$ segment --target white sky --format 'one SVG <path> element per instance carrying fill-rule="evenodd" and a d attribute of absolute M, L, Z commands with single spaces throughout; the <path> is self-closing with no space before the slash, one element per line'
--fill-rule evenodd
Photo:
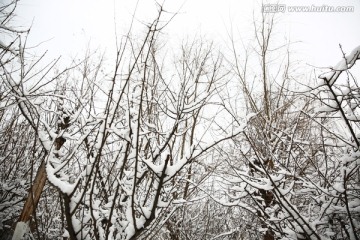
<path fill-rule="evenodd" d="M 24 25 L 33 25 L 29 41 L 30 45 L 35 45 L 46 40 L 38 49 L 39 53 L 49 49 L 49 56 L 53 58 L 61 55 L 69 59 L 87 48 L 89 42 L 93 48 L 97 47 L 110 53 L 115 45 L 114 23 L 115 21 L 118 35 L 123 35 L 128 28 L 136 4 L 136 0 L 21 0 L 17 12 L 19 24 Z M 340 42 L 347 53 L 360 44 L 360 0 L 344 0 L 340 1 L 332 0 L 287 0 L 286 6 L 309 6 L 314 5 L 319 6 L 323 5 L 334 6 L 354 6 L 355 11 L 351 13 L 327 13 L 323 12 L 313 13 L 298 12 L 294 13 L 277 13 L 280 23 L 277 29 L 277 34 L 301 43 L 294 45 L 294 50 L 299 53 L 309 64 L 320 67 L 336 64 L 342 56 L 338 46 Z M 179 13 L 165 31 L 167 37 L 177 42 L 188 36 L 205 36 L 216 41 L 220 45 L 228 40 L 226 33 L 230 26 L 246 40 L 250 39 L 253 34 L 252 22 L 253 16 L 260 13 L 261 1 L 239 0 L 193 0 L 181 1 L 167 0 L 164 5 L 166 10 Z M 154 0 L 139 0 L 136 14 L 136 23 L 151 21 L 156 14 Z"/>

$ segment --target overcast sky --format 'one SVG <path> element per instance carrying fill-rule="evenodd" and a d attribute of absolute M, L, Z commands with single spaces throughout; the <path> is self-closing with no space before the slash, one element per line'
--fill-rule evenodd
<path fill-rule="evenodd" d="M 29 42 L 32 45 L 44 42 L 38 49 L 39 52 L 49 49 L 49 56 L 54 57 L 61 55 L 68 59 L 86 49 L 89 42 L 92 48 L 98 47 L 109 52 L 114 48 L 115 28 L 119 35 L 124 34 L 128 28 L 137 3 L 135 22 L 139 25 L 143 22 L 148 22 L 153 19 L 156 13 L 155 1 L 149 0 L 121 0 L 21 0 L 17 12 L 19 24 L 24 25 L 33 24 Z M 294 48 L 309 64 L 320 67 L 334 64 L 342 57 L 338 47 L 341 43 L 345 51 L 349 52 L 360 44 L 360 0 L 344 0 L 340 1 L 330 0 L 287 0 L 285 13 L 276 13 L 279 20 L 277 31 L 278 36 L 282 35 L 293 42 L 300 41 Z M 253 33 L 252 23 L 254 15 L 258 15 L 261 11 L 261 2 L 246 0 L 200 0 L 174 1 L 167 0 L 164 5 L 166 11 L 179 13 L 165 31 L 168 38 L 177 41 L 187 37 L 197 35 L 212 39 L 220 45 L 228 40 L 226 33 L 232 28 L 246 40 L 251 38 Z M 288 6 L 318 6 L 326 5 L 331 7 L 344 6 L 354 6 L 354 12 L 299 12 L 289 13 Z"/>

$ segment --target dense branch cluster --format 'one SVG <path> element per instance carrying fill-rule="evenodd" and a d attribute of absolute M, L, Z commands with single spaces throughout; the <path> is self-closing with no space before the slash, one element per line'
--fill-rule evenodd
<path fill-rule="evenodd" d="M 255 42 L 250 53 L 249 48 L 240 49 L 238 44 L 231 35 L 230 52 L 217 50 L 215 46 L 205 41 L 195 40 L 184 43 L 173 60 L 169 61 L 161 47 L 161 34 L 167 23 L 162 22 L 162 16 L 167 13 L 159 6 L 158 17 L 146 26 L 146 32 L 141 39 L 133 39 L 130 33 L 118 40 L 115 63 L 106 66 L 103 55 L 87 53 L 84 59 L 60 71 L 57 60 L 44 65 L 42 56 L 35 58 L 27 53 L 26 38 L 29 32 L 13 28 L 11 23 L 17 1 L 0 6 L 0 33 L 5 36 L 0 46 L 0 234 L 17 239 L 191 239 L 359 239 L 360 231 L 360 124 L 360 90 L 356 76 L 349 71 L 360 58 L 360 47 L 347 55 L 333 68 L 319 77 L 317 85 L 305 84 L 291 62 L 288 48 L 275 46 L 272 40 L 274 17 L 263 14 L 260 22 L 255 22 Z"/>

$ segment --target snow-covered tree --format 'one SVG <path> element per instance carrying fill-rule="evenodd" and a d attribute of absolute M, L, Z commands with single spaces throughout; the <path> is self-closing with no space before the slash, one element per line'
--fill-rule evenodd
<path fill-rule="evenodd" d="M 214 97 L 224 84 L 221 67 L 221 56 L 215 54 L 211 45 L 203 44 L 190 46 L 182 51 L 183 55 L 170 66 L 164 64 L 159 42 L 161 31 L 166 24 L 160 20 L 164 11 L 160 5 L 157 19 L 146 26 L 146 32 L 142 40 L 136 40 L 129 34 L 119 40 L 115 62 L 112 70 L 104 69 L 101 58 L 94 66 L 95 60 L 88 56 L 82 61 L 62 71 L 56 70 L 54 62 L 41 70 L 36 69 L 39 60 L 28 62 L 25 45 L 21 45 L 22 54 L 14 56 L 12 64 L 21 70 L 9 71 L 9 65 L 2 65 L 4 89 L 13 97 L 13 107 L 19 110 L 27 125 L 33 132 L 38 149 L 38 157 L 31 166 L 36 174 L 31 186 L 15 230 L 13 239 L 21 239 L 31 232 L 40 237 L 62 236 L 71 239 L 145 239 L 152 234 L 151 230 L 163 225 L 172 215 L 176 209 L 172 203 L 174 199 L 185 197 L 189 194 L 191 188 L 180 179 L 191 180 L 191 164 L 199 159 L 205 153 L 219 143 L 237 134 L 236 131 L 204 141 L 215 124 L 216 113 L 204 113 Z M 168 74 L 169 70 L 178 72 L 178 74 Z M 37 218 L 40 213 L 43 218 Z"/>
<path fill-rule="evenodd" d="M 316 85 L 304 82 L 304 72 L 292 61 L 289 44 L 279 45 L 274 33 L 275 19 L 264 12 L 260 21 L 255 23 L 255 36 L 252 42 L 242 50 L 230 31 L 230 53 L 207 40 L 201 39 L 185 42 L 169 57 L 162 33 L 172 16 L 159 5 L 155 21 L 143 24 L 143 35 L 133 35 L 132 29 L 124 36 L 118 38 L 113 62 L 100 53 L 88 51 L 82 60 L 76 60 L 63 70 L 58 64 L 58 59 L 44 65 L 44 56 L 34 57 L 25 43 L 29 31 L 13 27 L 11 21 L 17 4 L 15 0 L 0 6 L 0 56 L 0 235 L 8 236 L 13 234 L 13 239 L 161 239 L 345 239 L 358 240 L 360 232 L 359 152 L 360 142 L 359 109 L 360 91 L 356 75 L 350 71 L 360 57 L 360 47 L 354 50 L 326 73 L 321 74 Z"/>
<path fill-rule="evenodd" d="M 247 66 L 241 65 L 237 59 L 234 66 L 240 81 L 248 110 L 253 113 L 243 119 L 248 123 L 243 133 L 234 139 L 232 155 L 230 150 L 225 150 L 224 158 L 231 167 L 233 173 L 227 174 L 229 167 L 220 175 L 224 177 L 223 183 L 229 185 L 227 193 L 230 200 L 223 204 L 230 206 L 236 205 L 244 208 L 243 221 L 258 226 L 254 229 L 248 228 L 248 237 L 255 231 L 262 232 L 263 239 L 359 239 L 359 215 L 356 207 L 359 200 L 358 184 L 359 176 L 358 153 L 359 149 L 358 92 L 358 84 L 356 78 L 349 70 L 359 58 L 359 48 L 356 49 L 333 68 L 328 73 L 320 75 L 320 84 L 315 87 L 302 83 L 307 88 L 290 89 L 289 79 L 297 80 L 290 73 L 291 67 L 288 60 L 284 67 L 277 67 L 284 74 L 271 75 L 269 56 L 270 38 L 273 24 L 272 19 L 266 25 L 264 20 L 257 35 L 262 72 L 261 78 L 262 90 L 249 90 L 249 76 L 246 71 Z M 249 218 L 247 213 L 251 213 L 258 221 Z M 273 76 L 280 76 L 280 80 Z M 341 78 L 342 74 L 347 76 Z"/>

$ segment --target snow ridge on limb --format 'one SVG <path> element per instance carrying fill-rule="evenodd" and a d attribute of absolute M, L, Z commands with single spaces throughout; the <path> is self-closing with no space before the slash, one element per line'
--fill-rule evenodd
<path fill-rule="evenodd" d="M 325 80 L 330 86 L 334 84 L 343 71 L 345 71 L 351 68 L 360 57 L 360 46 L 358 46 L 348 55 L 343 57 L 343 59 L 337 63 L 334 67 L 330 68 L 331 70 L 330 72 L 326 73 L 320 75 L 319 78 Z M 341 49 L 341 44 L 340 47 Z"/>

